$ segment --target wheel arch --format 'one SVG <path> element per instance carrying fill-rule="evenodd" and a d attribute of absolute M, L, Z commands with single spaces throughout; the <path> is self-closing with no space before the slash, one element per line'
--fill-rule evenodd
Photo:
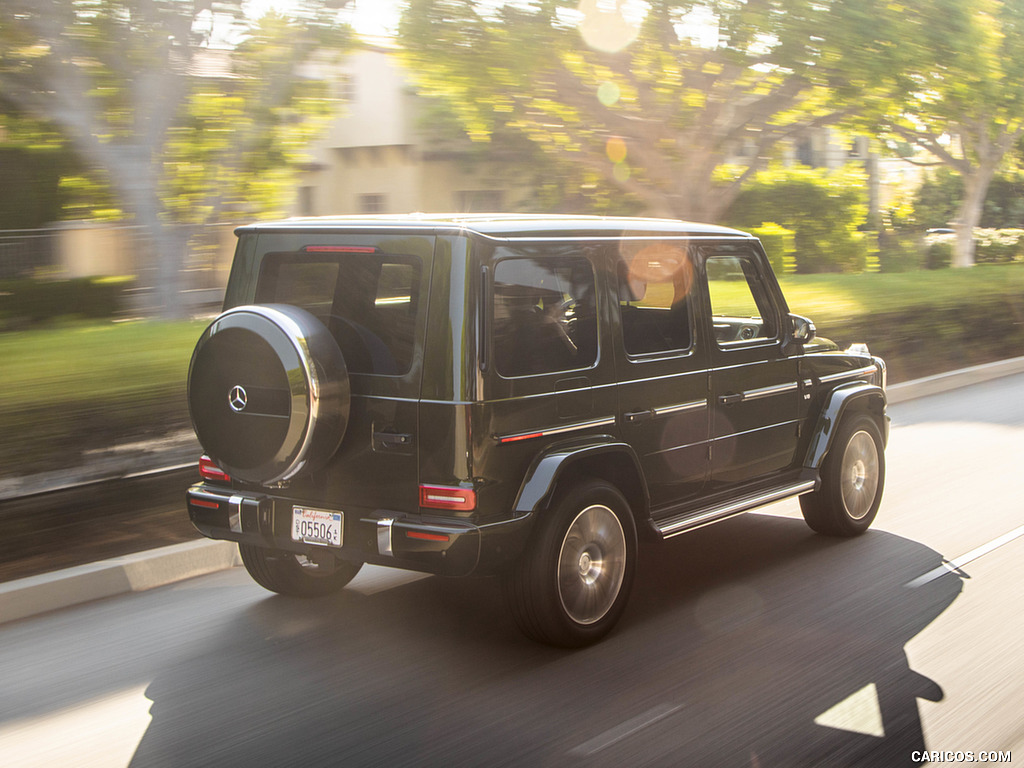
<path fill-rule="evenodd" d="M 514 509 L 517 515 L 531 514 L 547 509 L 558 490 L 584 477 L 593 477 L 606 480 L 616 486 L 629 503 L 638 531 L 645 529 L 641 524 L 649 515 L 649 497 L 645 480 L 640 464 L 632 447 L 625 443 L 609 440 L 553 448 L 535 459 L 526 475 L 516 498 Z"/>
<path fill-rule="evenodd" d="M 830 393 L 820 414 L 809 444 L 804 466 L 816 470 L 820 469 L 826 455 L 831 447 L 840 424 L 844 418 L 855 413 L 865 413 L 876 420 L 881 433 L 884 450 L 888 437 L 888 418 L 886 414 L 886 395 L 881 387 L 863 382 L 857 382 L 838 387 Z"/>

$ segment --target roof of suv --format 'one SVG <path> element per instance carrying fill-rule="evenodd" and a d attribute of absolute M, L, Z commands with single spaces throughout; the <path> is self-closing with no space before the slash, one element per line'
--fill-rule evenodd
<path fill-rule="evenodd" d="M 345 216 L 298 218 L 250 224 L 235 230 L 237 234 L 261 232 L 363 230 L 439 231 L 475 233 L 491 239 L 614 238 L 658 235 L 672 237 L 752 237 L 745 232 L 720 226 L 667 219 L 570 215 L 514 214 L 434 214 L 415 213 L 400 215 L 362 216 Z"/>

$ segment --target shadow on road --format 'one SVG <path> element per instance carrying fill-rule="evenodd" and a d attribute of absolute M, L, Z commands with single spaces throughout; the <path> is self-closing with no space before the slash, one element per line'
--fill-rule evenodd
<path fill-rule="evenodd" d="M 961 591 L 960 579 L 950 574 L 914 590 L 905 584 L 941 564 L 941 554 L 910 540 L 877 530 L 850 542 L 813 536 L 799 519 L 750 515 L 644 550 L 630 608 L 618 630 L 600 646 L 569 653 L 533 644 L 518 635 L 505 610 L 497 582 L 424 579 L 371 595 L 360 594 L 358 580 L 339 596 L 305 603 L 271 596 L 226 622 L 226 630 L 192 659 L 162 671 L 147 689 L 153 719 L 136 753 L 132 766 L 436 766 L 489 765 L 556 766 L 911 766 L 911 752 L 925 747 L 916 700 L 941 700 L 941 687 L 910 669 L 903 647 L 949 606 Z"/>

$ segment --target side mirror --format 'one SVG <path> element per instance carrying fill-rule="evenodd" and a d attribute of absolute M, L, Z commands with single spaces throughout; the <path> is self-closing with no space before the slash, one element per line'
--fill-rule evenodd
<path fill-rule="evenodd" d="M 808 318 L 790 313 L 791 328 L 789 338 L 791 342 L 802 345 L 808 343 L 814 339 L 816 335 L 816 330 L 813 322 Z"/>

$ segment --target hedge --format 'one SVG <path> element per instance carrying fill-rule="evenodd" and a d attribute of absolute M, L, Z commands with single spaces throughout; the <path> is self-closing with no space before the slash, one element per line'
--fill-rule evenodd
<path fill-rule="evenodd" d="M 54 319 L 64 317 L 75 317 L 91 319 L 109 319 L 117 316 L 125 310 L 125 291 L 134 283 L 131 277 L 104 277 L 47 281 L 29 279 L 0 281 L 0 330 L 16 329 L 45 323 Z"/>

